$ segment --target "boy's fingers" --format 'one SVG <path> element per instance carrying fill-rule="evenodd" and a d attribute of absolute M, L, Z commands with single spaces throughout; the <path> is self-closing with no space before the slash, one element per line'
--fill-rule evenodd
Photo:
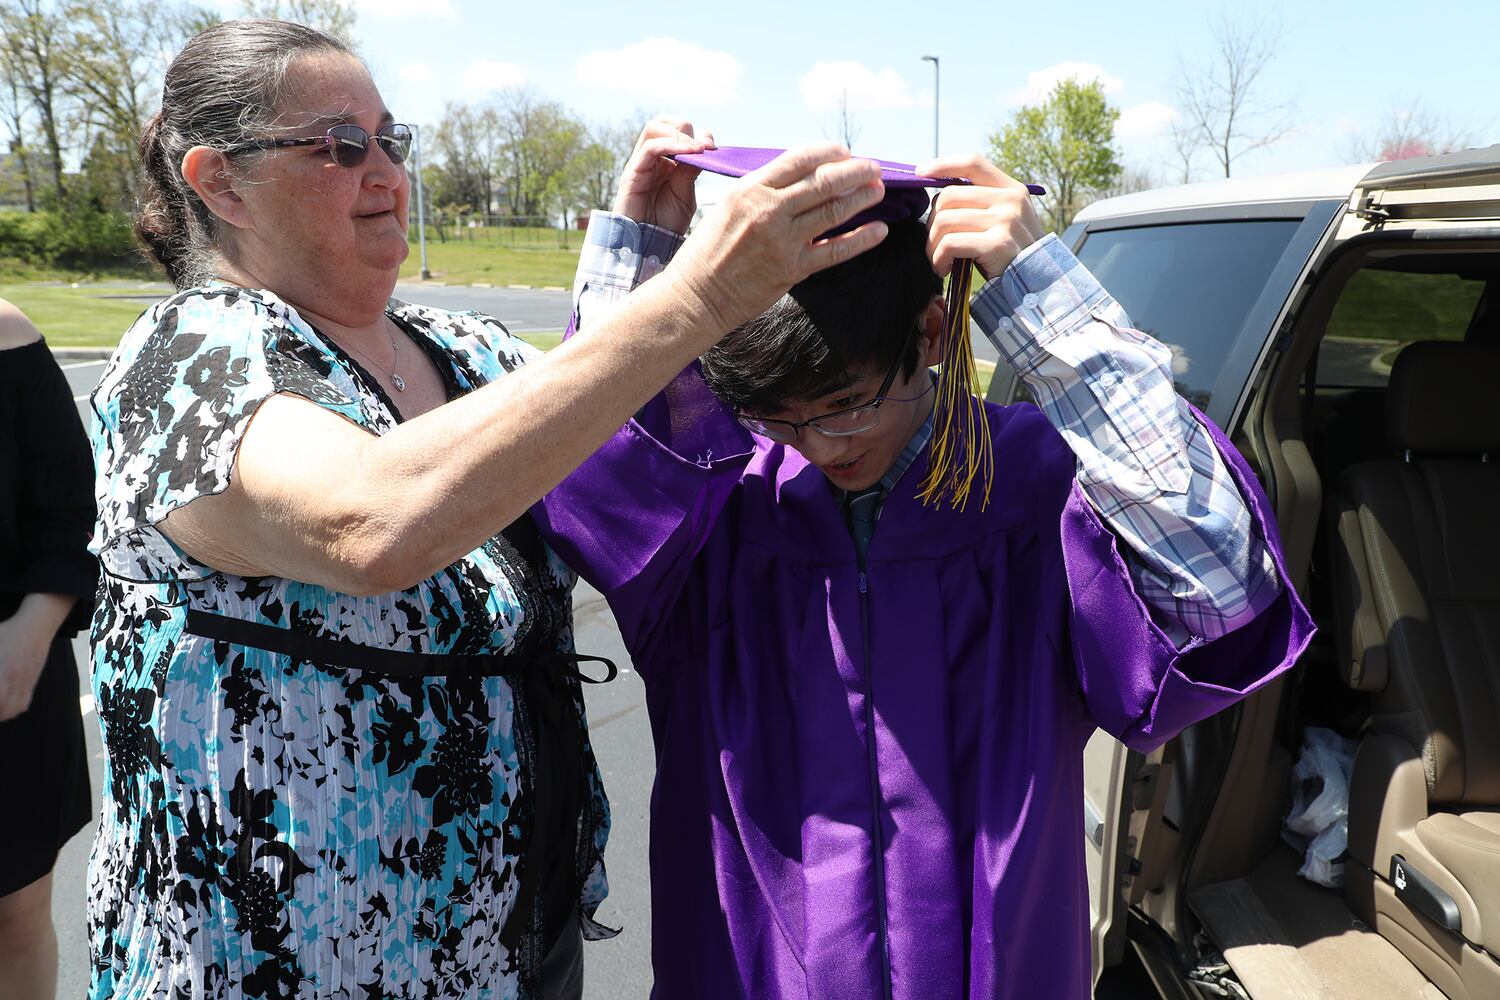
<path fill-rule="evenodd" d="M 1005 173 L 989 160 L 977 154 L 970 154 L 962 156 L 940 157 L 917 165 L 917 174 L 932 177 L 960 177 L 982 186 L 1005 187 L 1024 186 Z"/>
<path fill-rule="evenodd" d="M 928 245 L 932 246 L 945 235 L 968 232 L 983 232 L 1004 223 L 1006 217 L 1004 212 L 990 206 L 979 208 L 949 208 L 941 212 L 934 212 L 929 222 Z"/>
<path fill-rule="evenodd" d="M 951 271 L 955 261 L 963 259 L 977 259 L 993 247 L 986 246 L 983 233 L 970 233 L 951 233 L 940 238 L 930 252 L 934 269 L 939 276 L 945 276 Z"/>

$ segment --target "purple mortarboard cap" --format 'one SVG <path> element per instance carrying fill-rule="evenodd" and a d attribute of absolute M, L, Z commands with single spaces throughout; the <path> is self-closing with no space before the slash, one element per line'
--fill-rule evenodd
<path fill-rule="evenodd" d="M 920 498 L 929 503 L 947 502 L 961 510 L 976 487 L 987 504 L 995 471 L 988 422 L 974 396 L 979 381 L 969 333 L 969 298 L 973 269 L 966 260 L 956 262 L 948 281 L 945 336 L 942 341 L 928 473 L 920 487 Z M 913 165 L 876 159 L 886 191 L 883 200 L 823 235 L 845 232 L 872 221 L 890 222 L 919 217 L 930 207 L 929 188 L 971 184 L 966 178 L 920 176 Z M 739 178 L 764 166 L 785 150 L 754 147 L 720 147 L 700 153 L 674 155 L 677 162 L 716 174 Z M 1027 184 L 1032 195 L 1046 194 L 1042 186 Z"/>
<path fill-rule="evenodd" d="M 925 189 L 970 184 L 969 180 L 957 177 L 929 177 L 916 174 L 915 165 L 876 159 L 881 168 L 881 178 L 887 192 L 881 201 L 823 235 L 831 235 L 852 230 L 866 223 L 876 221 L 892 222 L 909 218 L 919 218 L 930 206 L 930 198 Z M 677 162 L 719 175 L 738 178 L 761 168 L 786 150 L 775 148 L 723 146 L 695 154 L 678 154 L 673 157 Z M 1046 194 L 1040 185 L 1027 184 L 1028 190 L 1034 195 Z"/>

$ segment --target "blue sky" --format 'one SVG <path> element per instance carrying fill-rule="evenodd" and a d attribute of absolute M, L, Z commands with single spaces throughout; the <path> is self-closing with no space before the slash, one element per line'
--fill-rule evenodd
<path fill-rule="evenodd" d="M 1064 72 L 1099 77 L 1122 116 L 1118 136 L 1126 164 L 1171 181 L 1180 169 L 1165 132 L 1174 112 L 1173 76 L 1180 59 L 1193 63 L 1210 55 L 1213 16 L 1237 6 L 1213 2 L 1095 2 L 967 7 L 888 2 L 719 4 L 559 2 L 485 3 L 468 0 L 352 0 L 360 15 L 355 35 L 393 112 L 408 121 L 433 125 L 446 101 L 482 101 L 496 87 L 523 84 L 592 120 L 615 121 L 670 109 L 708 127 L 726 144 L 786 145 L 838 136 L 836 101 L 847 90 L 860 152 L 891 159 L 922 159 L 933 150 L 933 68 L 922 55 L 941 58 L 940 144 L 945 153 L 984 149 L 988 137 L 1015 107 Z M 1430 0 L 1426 3 L 1268 0 L 1259 7 L 1261 20 L 1279 27 L 1281 42 L 1259 92 L 1268 103 L 1294 102 L 1294 132 L 1272 147 L 1248 154 L 1234 170 L 1247 176 L 1350 162 L 1353 143 L 1378 129 L 1382 118 L 1421 109 L 1476 145 L 1500 142 L 1500 104 L 1493 95 L 1500 54 L 1500 2 Z M 1205 155 L 1196 172 L 1207 180 L 1216 168 Z"/>

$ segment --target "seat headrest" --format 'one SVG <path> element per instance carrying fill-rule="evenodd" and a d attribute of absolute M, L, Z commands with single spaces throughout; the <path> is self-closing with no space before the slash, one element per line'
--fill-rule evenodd
<path fill-rule="evenodd" d="M 1432 341 L 1412 343 L 1398 354 L 1393 365 L 1386 401 L 1387 436 L 1396 449 L 1421 454 L 1472 455 L 1494 453 L 1500 459 L 1500 346 Z"/>

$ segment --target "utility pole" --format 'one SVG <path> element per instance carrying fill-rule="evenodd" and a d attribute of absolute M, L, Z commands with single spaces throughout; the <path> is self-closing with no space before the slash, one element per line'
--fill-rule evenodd
<path fill-rule="evenodd" d="M 939 106 L 940 86 L 939 57 L 932 55 L 923 55 L 921 61 L 929 61 L 933 64 L 934 72 L 934 121 L 933 128 L 934 158 L 940 155 L 939 148 Z"/>
<path fill-rule="evenodd" d="M 418 126 L 411 125 L 414 137 L 413 150 L 413 161 L 415 169 L 419 236 L 420 276 L 423 280 L 431 279 L 431 274 L 428 265 L 425 237 L 425 205 L 421 160 L 421 149 L 420 130 Z"/>

